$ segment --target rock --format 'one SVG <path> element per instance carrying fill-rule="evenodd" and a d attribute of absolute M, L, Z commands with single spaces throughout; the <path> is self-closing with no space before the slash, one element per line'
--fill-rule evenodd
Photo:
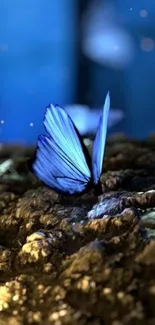
<path fill-rule="evenodd" d="M 150 242 L 141 253 L 137 256 L 136 261 L 144 265 L 148 265 L 152 266 L 151 265 L 155 266 L 155 242 Z"/>
<path fill-rule="evenodd" d="M 53 249 L 56 249 L 57 246 L 60 247 L 58 238 L 50 233 L 46 233 L 46 234 L 40 231 L 39 233 L 39 231 L 32 234 L 26 238 L 26 242 L 22 247 L 19 253 L 20 263 L 24 265 L 28 263 L 44 263 L 47 261 L 47 257 L 51 254 L 53 253 Z"/>
<path fill-rule="evenodd" d="M 99 197 L 94 196 L 93 190 L 79 197 L 68 197 L 60 196 L 51 189 L 47 188 L 31 175 L 27 167 L 27 161 L 34 152 L 34 148 L 10 147 L 0 149 L 0 162 L 13 161 L 13 169 L 6 170 L 0 179 L 0 274 L 1 278 L 0 287 L 0 324 L 17 325 L 27 324 L 66 325 L 140 325 L 155 325 L 155 287 L 154 283 L 155 265 L 155 219 L 154 215 L 155 207 L 155 141 L 154 137 L 144 141 L 132 140 L 122 136 L 118 136 L 110 139 L 107 144 L 103 175 L 101 176 L 103 194 Z"/>

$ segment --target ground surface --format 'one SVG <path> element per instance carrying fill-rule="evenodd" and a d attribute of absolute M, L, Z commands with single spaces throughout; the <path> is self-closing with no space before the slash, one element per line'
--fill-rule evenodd
<path fill-rule="evenodd" d="M 61 199 L 56 193 L 40 184 L 27 170 L 25 161 L 32 153 L 32 149 L 1 147 L 0 152 L 0 325 L 6 325 L 37 324 L 54 325 L 155 325 L 155 176 L 155 137 L 149 138 L 146 142 L 130 141 L 118 135 L 108 142 L 104 164 L 104 172 L 102 176 L 103 196 L 96 198 L 90 193 L 80 198 Z"/>

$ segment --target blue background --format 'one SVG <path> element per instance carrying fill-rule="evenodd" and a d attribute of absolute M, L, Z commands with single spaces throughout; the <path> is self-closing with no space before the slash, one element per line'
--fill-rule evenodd
<path fill-rule="evenodd" d="M 42 123 L 45 107 L 50 101 L 62 105 L 77 103 L 87 104 L 93 107 L 102 105 L 107 90 L 111 91 L 112 106 L 123 109 L 126 118 L 119 126 L 119 131 L 123 131 L 128 135 L 143 138 L 155 130 L 155 48 L 148 52 L 142 51 L 140 44 L 141 38 L 146 37 L 151 38 L 154 43 L 155 35 L 155 4 L 153 0 L 134 0 L 126 1 L 118 0 L 113 2 L 116 11 L 123 22 L 123 26 L 132 35 L 136 48 L 136 56 L 130 65 L 120 70 L 110 68 L 88 58 L 82 53 L 81 44 L 81 18 L 83 13 L 88 7 L 89 1 L 84 2 L 76 0 L 0 0 L 0 122 L 0 142 L 19 142 L 32 144 L 36 142 L 37 136 L 42 130 Z M 141 18 L 139 12 L 143 9 L 147 10 L 148 14 L 147 18 Z M 30 124 L 34 123 L 33 128 Z"/>

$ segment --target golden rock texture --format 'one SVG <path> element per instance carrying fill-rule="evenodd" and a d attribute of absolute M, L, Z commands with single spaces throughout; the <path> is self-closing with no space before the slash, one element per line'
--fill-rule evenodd
<path fill-rule="evenodd" d="M 155 325 L 155 179 L 155 138 L 151 137 L 145 142 L 130 140 L 122 136 L 118 136 L 109 139 L 106 152 L 102 181 L 103 194 L 98 198 L 93 196 L 93 191 L 78 198 L 72 197 L 67 198 L 60 196 L 40 183 L 27 169 L 27 160 L 33 153 L 33 148 L 7 147 L 0 147 L 0 167 L 6 160 L 11 159 L 13 163 L 0 177 L 0 325 L 38 325 Z"/>

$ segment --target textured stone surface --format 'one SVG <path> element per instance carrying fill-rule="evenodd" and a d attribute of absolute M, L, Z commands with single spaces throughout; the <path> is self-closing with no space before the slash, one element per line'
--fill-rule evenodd
<path fill-rule="evenodd" d="M 55 192 L 45 187 L 28 171 L 27 160 L 33 153 L 33 149 L 29 148 L 10 147 L 0 148 L 0 279 L 0 325 L 19 325 L 27 324 L 66 325 L 155 325 L 155 179 L 155 138 L 151 137 L 145 142 L 132 141 L 120 135 L 109 139 L 107 147 L 102 178 L 103 193 L 99 198 L 95 198 L 92 191 L 79 198 L 72 197 L 66 198 L 58 196 Z M 3 163 L 9 159 L 13 160 L 10 165 Z"/>

